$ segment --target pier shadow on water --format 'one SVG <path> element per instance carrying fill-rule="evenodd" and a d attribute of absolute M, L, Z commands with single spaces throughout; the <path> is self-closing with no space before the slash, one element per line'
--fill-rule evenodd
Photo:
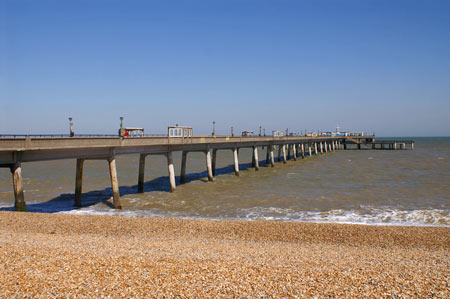
<path fill-rule="evenodd" d="M 110 187 L 101 190 L 83 192 L 82 197 L 82 208 L 74 206 L 74 193 L 65 193 L 58 196 L 47 201 L 36 203 L 27 203 L 27 211 L 37 213 L 56 213 L 73 211 L 102 203 L 112 209 L 114 208 L 112 202 L 112 188 Z M 144 182 L 144 193 L 155 192 L 170 192 L 169 176 L 162 176 L 149 181 Z M 201 181 L 208 182 L 207 171 L 196 173 L 187 173 L 185 179 L 185 184 L 194 181 Z M 119 189 L 120 196 L 124 196 L 134 194 L 138 194 L 138 184 L 130 186 L 120 186 Z M 222 175 L 226 175 L 234 173 L 234 165 L 229 165 L 221 168 L 216 168 L 215 177 Z M 240 171 L 246 170 L 253 167 L 251 163 L 239 164 Z M 0 211 L 15 211 L 14 206 L 10 207 L 1 207 Z M 176 175 L 176 182 L 178 188 L 180 185 L 180 177 Z M 260 167 L 267 166 L 264 159 L 260 163 Z M 27 199 L 27 195 L 25 192 L 25 202 Z"/>

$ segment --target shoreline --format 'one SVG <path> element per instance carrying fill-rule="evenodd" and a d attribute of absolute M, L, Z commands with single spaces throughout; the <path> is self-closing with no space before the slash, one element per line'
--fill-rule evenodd
<path fill-rule="evenodd" d="M 395 226 L 248 220 L 214 220 L 146 217 L 0 212 L 0 266 L 0 282 L 3 286 L 0 297 L 21 296 L 109 296 L 143 297 L 154 296 L 266 296 L 272 297 L 289 296 L 388 296 L 397 295 L 446 297 L 450 295 L 450 227 Z"/>

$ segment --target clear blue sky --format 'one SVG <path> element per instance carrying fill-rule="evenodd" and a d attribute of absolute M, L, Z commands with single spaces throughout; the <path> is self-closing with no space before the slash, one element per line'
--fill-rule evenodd
<path fill-rule="evenodd" d="M 393 1 L 339 1 L 257 1 L 243 0 L 171 1 L 29 0 L 0 0 L 0 133 L 68 133 L 68 116 L 74 117 L 75 133 L 117 133 L 120 115 L 125 117 L 125 125 L 144 127 L 148 133 L 166 132 L 168 124 L 192 125 L 195 133 L 211 133 L 212 121 L 216 121 L 217 133 L 229 133 L 231 125 L 237 130 L 257 130 L 260 125 L 268 130 L 288 128 L 292 131 L 333 130 L 338 123 L 342 129 L 373 132 L 380 136 L 450 136 L 450 1 Z"/>

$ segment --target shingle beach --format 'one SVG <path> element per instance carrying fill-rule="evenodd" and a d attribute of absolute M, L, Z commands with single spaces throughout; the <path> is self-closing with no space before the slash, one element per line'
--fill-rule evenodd
<path fill-rule="evenodd" d="M 128 217 L 0 212 L 0 298 L 99 297 L 133 297 L 137 298 L 162 297 L 357 297 L 367 296 L 378 297 L 450 297 L 450 227 L 413 227 L 254 221 L 226 221 L 159 218 L 132 218 Z"/>

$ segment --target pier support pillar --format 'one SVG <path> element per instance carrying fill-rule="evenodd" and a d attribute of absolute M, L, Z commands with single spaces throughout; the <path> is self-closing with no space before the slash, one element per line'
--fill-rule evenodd
<path fill-rule="evenodd" d="M 281 160 L 281 152 L 282 150 L 281 145 L 278 145 L 278 162 L 282 161 Z"/>
<path fill-rule="evenodd" d="M 358 150 L 361 150 L 361 144 L 359 142 L 357 145 Z"/>
<path fill-rule="evenodd" d="M 212 175 L 215 176 L 216 174 L 216 163 L 217 149 L 213 149 L 212 154 Z"/>
<path fill-rule="evenodd" d="M 311 144 L 308 144 L 309 156 L 310 158 L 312 155 L 312 151 Z"/>
<path fill-rule="evenodd" d="M 253 147 L 253 155 L 254 165 L 255 171 L 258 171 L 259 169 L 259 160 L 258 153 L 258 149 L 255 145 L 255 147 Z"/>
<path fill-rule="evenodd" d="M 82 205 L 81 200 L 82 202 L 82 183 L 83 171 L 84 159 L 77 159 L 76 166 L 76 172 L 75 191 L 75 203 L 74 203 L 76 207 L 81 207 Z"/>
<path fill-rule="evenodd" d="M 21 162 L 17 162 L 11 166 L 10 170 L 12 174 L 13 185 L 15 200 L 15 210 L 18 211 L 26 211 L 26 206 L 24 198 L 24 193 L 22 176 L 21 171 Z"/>
<path fill-rule="evenodd" d="M 314 144 L 314 154 L 317 155 L 318 150 L 317 143 L 316 141 Z"/>
<path fill-rule="evenodd" d="M 121 209 L 120 197 L 118 180 L 117 173 L 116 165 L 116 161 L 114 156 L 111 156 L 108 160 L 109 166 L 111 183 L 113 196 L 113 205 L 115 209 Z"/>
<path fill-rule="evenodd" d="M 271 167 L 274 167 L 275 162 L 274 159 L 273 145 L 271 145 L 269 146 L 270 150 L 270 161 Z"/>
<path fill-rule="evenodd" d="M 332 151 L 334 152 L 336 150 L 335 145 L 335 141 L 332 141 L 331 145 L 332 147 Z"/>
<path fill-rule="evenodd" d="M 180 174 L 180 183 L 183 184 L 185 183 L 186 172 L 187 158 L 188 151 L 182 151 L 181 171 Z"/>
<path fill-rule="evenodd" d="M 414 142 L 412 142 L 411 145 L 411 150 L 414 150 Z"/>
<path fill-rule="evenodd" d="M 283 145 L 282 148 L 283 158 L 283 162 L 284 164 L 287 163 L 286 152 L 286 145 Z"/>
<path fill-rule="evenodd" d="M 323 154 L 323 144 L 324 143 L 320 142 L 320 153 Z"/>
<path fill-rule="evenodd" d="M 406 143 L 403 143 L 403 149 L 406 150 L 407 148 L 406 147 Z"/>
<path fill-rule="evenodd" d="M 293 151 L 293 158 L 295 162 L 297 159 L 297 144 L 294 144 L 292 145 L 293 149 L 292 147 Z"/>
<path fill-rule="evenodd" d="M 324 142 L 324 148 L 325 152 L 328 152 L 328 146 L 327 142 Z"/>
<path fill-rule="evenodd" d="M 303 142 L 301 145 L 301 156 L 303 160 L 305 157 L 305 147 Z"/>
<path fill-rule="evenodd" d="M 287 146 L 286 144 L 287 150 L 287 160 L 289 160 L 291 155 L 291 146 L 293 145 L 288 144 Z"/>
<path fill-rule="evenodd" d="M 206 162 L 208 177 L 208 181 L 212 182 L 213 181 L 214 181 L 212 169 L 211 151 L 209 150 L 208 149 L 205 153 L 206 157 Z"/>
<path fill-rule="evenodd" d="M 238 152 L 238 148 L 235 147 L 233 150 L 234 160 L 234 165 L 235 175 L 238 176 L 240 175 L 239 171 L 239 167 Z"/>
<path fill-rule="evenodd" d="M 144 182 L 145 170 L 145 166 L 146 154 L 140 154 L 139 167 L 138 186 L 138 193 L 143 193 L 144 191 Z"/>
<path fill-rule="evenodd" d="M 266 151 L 266 158 L 265 163 L 266 165 L 270 164 L 270 147 L 272 146 L 267 146 Z"/>
<path fill-rule="evenodd" d="M 170 191 L 173 192 L 176 190 L 175 175 L 174 165 L 173 160 L 172 152 L 170 150 L 167 155 L 168 168 L 170 187 Z"/>

